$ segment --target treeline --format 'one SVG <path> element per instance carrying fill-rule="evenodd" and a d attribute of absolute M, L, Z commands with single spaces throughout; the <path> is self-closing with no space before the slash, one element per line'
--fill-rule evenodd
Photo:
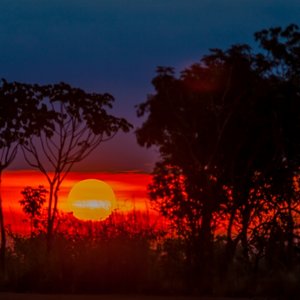
<path fill-rule="evenodd" d="M 211 271 L 208 275 L 211 281 L 210 290 L 204 290 L 202 285 L 208 281 L 199 276 L 200 265 L 189 260 L 190 242 L 176 233 L 169 230 L 167 221 L 161 223 L 161 219 L 146 212 L 114 213 L 103 222 L 82 222 L 69 215 L 58 215 L 53 236 L 51 252 L 47 250 L 46 222 L 35 229 L 31 236 L 24 236 L 8 231 L 9 245 L 7 250 L 6 261 L 7 266 L 6 277 L 1 280 L 0 290 L 27 293 L 58 293 L 91 294 L 100 293 L 111 294 L 195 295 L 234 296 L 271 296 L 291 299 L 299 294 L 299 270 L 297 257 L 293 268 L 287 269 L 282 265 L 280 249 L 274 247 L 273 262 L 268 263 L 266 258 L 261 257 L 259 268 L 255 264 L 255 256 L 251 256 L 249 263 L 244 260 L 241 246 L 237 245 L 234 259 L 230 263 L 230 268 L 224 271 L 224 266 L 227 262 L 224 256 L 227 250 L 227 242 L 221 230 L 213 242 L 214 260 L 211 265 Z"/>
<path fill-rule="evenodd" d="M 165 231 L 157 218 L 146 212 L 133 211 L 129 213 L 114 212 L 109 218 L 100 222 L 80 221 L 69 214 L 59 214 L 54 225 L 55 230 L 52 239 L 51 252 L 47 248 L 47 219 L 42 215 L 35 219 L 40 221 L 38 226 L 35 226 L 30 236 L 23 236 L 13 232 L 8 232 L 10 246 L 7 250 L 6 265 L 6 278 L 2 278 L 1 285 L 1 291 L 48 293 L 124 293 L 157 291 L 159 286 L 156 282 L 162 278 L 157 272 L 161 269 L 158 265 L 158 248 L 160 244 L 160 237 L 164 236 Z"/>

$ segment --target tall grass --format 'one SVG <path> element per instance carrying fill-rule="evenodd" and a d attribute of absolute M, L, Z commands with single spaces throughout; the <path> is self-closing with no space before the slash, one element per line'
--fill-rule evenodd
<path fill-rule="evenodd" d="M 187 241 L 171 234 L 164 222 L 158 222 L 156 218 L 148 214 L 135 211 L 127 214 L 116 213 L 104 221 L 100 222 L 80 222 L 70 215 L 61 215 L 57 223 L 51 251 L 47 252 L 45 232 L 41 226 L 32 236 L 24 236 L 10 233 L 12 241 L 11 246 L 8 250 L 6 278 L 0 283 L 0 290 L 23 292 L 64 293 L 115 293 L 198 294 L 202 294 L 201 283 L 205 278 L 199 277 L 201 265 L 189 264 L 187 253 Z M 255 256 L 251 257 L 250 265 L 243 260 L 241 245 L 238 245 L 235 256 L 226 273 L 222 270 L 226 240 L 220 237 L 215 241 L 214 248 L 215 260 L 212 265 L 213 281 L 211 295 L 224 296 L 274 296 L 279 295 L 290 298 L 300 293 L 300 259 L 293 269 L 287 270 L 278 263 L 276 267 L 270 268 L 267 259 L 261 258 L 258 267 L 255 263 Z"/>

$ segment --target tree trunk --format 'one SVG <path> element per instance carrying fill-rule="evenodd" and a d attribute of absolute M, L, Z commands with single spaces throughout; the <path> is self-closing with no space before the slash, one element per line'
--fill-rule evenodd
<path fill-rule="evenodd" d="M 56 219 L 57 213 L 58 199 L 58 195 L 60 184 L 61 183 L 57 183 L 56 187 L 55 185 L 54 194 L 54 202 L 52 214 L 52 225 L 53 227 Z M 53 228 L 52 229 L 53 231 Z"/>
<path fill-rule="evenodd" d="M 2 197 L 2 192 L 1 188 L 2 182 L 2 169 L 0 172 L 0 232 L 1 236 L 0 253 L 0 266 L 2 275 L 5 275 L 6 265 L 5 266 L 6 258 L 6 236 L 4 218 L 3 212 Z"/>
<path fill-rule="evenodd" d="M 53 235 L 54 227 L 55 222 L 57 213 L 58 195 L 59 187 L 60 183 L 56 183 L 56 184 L 52 182 L 50 185 L 49 199 L 48 216 L 47 236 L 47 249 L 49 253 L 51 251 Z"/>
<path fill-rule="evenodd" d="M 294 235 L 295 225 L 292 212 L 292 204 L 291 206 L 292 199 L 289 199 L 288 202 L 288 206 L 287 225 L 287 233 L 286 231 L 287 237 L 287 264 L 288 268 L 292 268 L 293 267 L 294 253 Z"/>
<path fill-rule="evenodd" d="M 213 275 L 212 271 L 214 267 L 213 240 L 212 229 L 211 224 L 212 226 L 212 218 L 213 214 L 212 209 L 210 203 L 205 203 L 203 207 L 203 213 L 201 226 L 200 233 L 200 255 L 199 259 L 200 259 L 199 263 L 201 280 L 202 286 L 202 291 L 206 293 L 210 293 L 213 287 Z"/>
<path fill-rule="evenodd" d="M 249 253 L 248 234 L 247 236 L 249 224 L 250 218 L 250 213 L 251 209 L 247 203 L 246 202 L 245 207 L 242 212 L 242 224 L 241 237 L 242 251 L 243 257 L 246 263 L 250 262 L 249 261 Z"/>
<path fill-rule="evenodd" d="M 50 183 L 49 198 L 48 208 L 47 223 L 47 231 L 46 235 L 47 239 L 47 252 L 49 253 L 51 250 L 52 241 L 53 227 L 52 209 L 53 203 L 53 194 L 54 192 L 53 183 Z"/>
<path fill-rule="evenodd" d="M 220 267 L 221 265 L 220 274 L 220 278 L 223 279 L 228 273 L 228 271 L 235 255 L 236 249 L 239 239 L 237 236 L 234 240 L 232 237 L 232 230 L 234 221 L 236 214 L 236 208 L 233 208 L 231 212 L 227 229 L 226 242 L 226 243 L 224 251 L 224 256 L 221 262 Z"/>

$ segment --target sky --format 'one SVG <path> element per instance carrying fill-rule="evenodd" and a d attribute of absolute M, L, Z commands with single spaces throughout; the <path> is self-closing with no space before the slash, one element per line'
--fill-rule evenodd
<path fill-rule="evenodd" d="M 145 173 L 125 172 L 121 173 L 103 172 L 71 172 L 64 181 L 59 191 L 59 200 L 58 207 L 60 212 L 67 214 L 73 212 L 73 207 L 68 202 L 69 194 L 74 184 L 86 179 L 92 178 L 97 180 L 101 180 L 110 186 L 115 196 L 116 200 L 113 211 L 119 213 L 126 213 L 133 210 L 138 211 L 150 212 L 156 219 L 155 212 L 148 199 L 146 187 L 150 182 L 151 178 L 149 174 Z M 5 220 L 5 224 L 9 224 L 11 230 L 21 233 L 25 233 L 29 231 L 28 218 L 23 212 L 18 200 L 24 199 L 20 192 L 28 185 L 35 187 L 39 185 L 48 186 L 46 178 L 39 172 L 31 170 L 8 170 L 3 175 L 3 179 L 2 196 L 4 201 L 3 206 Z M 99 194 L 99 198 L 94 200 L 101 201 L 103 195 Z M 86 214 L 85 218 L 90 218 L 90 214 Z M 83 198 L 84 201 L 89 199 Z M 45 204 L 44 209 L 48 206 Z M 94 215 L 92 211 L 90 212 Z"/>
<path fill-rule="evenodd" d="M 197 61 L 212 48 L 226 48 L 235 43 L 248 43 L 253 46 L 253 32 L 273 26 L 285 26 L 291 23 L 300 23 L 300 0 L 294 0 L 126 0 L 14 0 L 0 0 L 0 76 L 8 80 L 35 83 L 53 83 L 63 81 L 86 90 L 100 93 L 110 92 L 116 99 L 113 111 L 115 115 L 124 117 L 135 126 L 140 126 L 142 121 L 136 117 L 135 105 L 146 100 L 148 94 L 154 93 L 151 83 L 157 66 L 173 66 L 179 71 Z M 102 144 L 88 159 L 75 166 L 74 170 L 113 172 L 136 170 L 149 173 L 158 157 L 157 151 L 144 149 L 137 145 L 133 130 L 130 134 L 120 134 L 113 140 L 106 144 Z M 24 169 L 28 168 L 20 154 L 9 169 Z"/>

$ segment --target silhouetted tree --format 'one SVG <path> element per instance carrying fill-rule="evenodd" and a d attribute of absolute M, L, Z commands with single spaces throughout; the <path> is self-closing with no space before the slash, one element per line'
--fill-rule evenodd
<path fill-rule="evenodd" d="M 50 247 L 50 243 L 57 211 L 58 197 L 59 188 L 64 179 L 75 163 L 81 161 L 85 158 L 97 147 L 102 143 L 108 141 L 113 138 L 118 131 L 122 131 L 127 132 L 131 126 L 125 119 L 116 117 L 107 113 L 106 109 L 111 109 L 114 98 L 109 94 L 88 93 L 78 88 L 74 88 L 67 84 L 63 83 L 39 87 L 43 91 L 41 97 L 50 109 L 55 112 L 56 116 L 53 136 L 49 136 L 46 132 L 42 132 L 38 138 L 33 137 L 22 147 L 25 159 L 30 166 L 40 170 L 48 180 L 49 186 L 48 217 L 47 233 L 48 239 L 48 247 Z"/>
<path fill-rule="evenodd" d="M 219 50 L 214 50 L 212 54 L 204 58 L 201 63 L 196 64 L 182 72 L 179 79 L 175 78 L 171 69 L 158 69 L 158 75 L 153 81 L 157 93 L 150 97 L 146 103 L 140 105 L 138 109 L 138 116 L 149 114 L 147 120 L 137 132 L 137 137 L 140 144 L 145 146 L 158 145 L 163 161 L 163 165 L 173 165 L 180 169 L 185 179 L 185 190 L 190 202 L 180 201 L 179 212 L 185 212 L 184 218 L 193 218 L 197 216 L 199 230 L 195 236 L 197 241 L 198 249 L 194 249 L 197 253 L 202 274 L 209 278 L 209 273 L 211 269 L 213 250 L 213 223 L 214 213 L 218 211 L 224 197 L 223 187 L 225 178 L 233 168 L 232 164 L 238 154 L 234 150 L 238 151 L 241 143 L 235 136 L 243 134 L 242 128 L 233 126 L 236 119 L 241 117 L 241 111 L 246 111 L 247 105 L 257 76 L 253 70 L 249 46 L 234 46 L 226 52 Z M 161 168 L 155 170 L 155 177 L 164 176 Z M 175 199 L 171 197 L 173 204 Z"/>
<path fill-rule="evenodd" d="M 241 113 L 234 126 L 239 129 L 243 135 L 239 135 L 237 130 L 232 137 L 240 142 L 233 142 L 227 137 L 228 144 L 221 147 L 232 147 L 232 155 L 236 157 L 233 161 L 228 156 L 224 156 L 226 160 L 224 166 L 233 169 L 226 176 L 224 183 L 228 192 L 228 200 L 219 212 L 222 217 L 227 216 L 227 242 L 223 266 L 225 272 L 235 253 L 239 242 L 242 246 L 242 256 L 248 267 L 253 256 L 257 268 L 258 262 L 262 258 L 274 261 L 274 256 L 281 252 L 280 264 L 289 267 L 293 266 L 295 255 L 295 246 L 298 241 L 296 221 L 298 212 L 296 208 L 299 204 L 299 193 L 295 189 L 294 179 L 299 177 L 299 156 L 300 146 L 298 137 L 300 128 L 299 73 L 299 30 L 297 26 L 291 25 L 284 29 L 278 27 L 256 33 L 255 36 L 262 49 L 260 53 L 251 55 L 252 68 L 258 76 L 254 85 L 252 100 L 244 106 L 245 110 Z M 281 242 L 274 243 L 274 235 L 280 232 Z M 224 52 L 220 51 L 217 55 L 221 53 L 224 58 Z M 239 147 L 237 152 L 234 145 Z M 276 246 L 282 250 L 277 251 Z M 281 254 L 283 248 L 285 253 Z"/>
<path fill-rule="evenodd" d="M 276 223 L 286 224 L 283 230 L 284 236 L 288 235 L 289 239 L 284 242 L 288 245 L 288 256 L 292 261 L 295 236 L 295 220 L 296 214 L 295 207 L 299 201 L 299 196 L 295 190 L 294 185 L 295 178 L 299 176 L 300 154 L 300 142 L 298 137 L 300 129 L 300 79 L 300 70 L 299 66 L 300 56 L 300 33 L 297 25 L 290 25 L 285 28 L 278 27 L 260 31 L 254 34 L 262 49 L 262 53 L 255 55 L 255 69 L 260 75 L 264 84 L 257 89 L 258 93 L 253 110 L 252 122 L 249 127 L 252 131 L 249 141 L 253 141 L 253 137 L 258 138 L 256 149 L 251 147 L 252 163 L 247 169 L 247 185 L 236 180 L 235 186 L 248 186 L 242 202 L 240 195 L 236 194 L 234 207 L 239 211 L 243 226 L 241 234 L 245 258 L 249 254 L 247 249 L 249 243 L 247 239 L 250 235 L 249 228 L 252 217 L 256 218 L 259 213 L 258 207 L 262 207 L 261 202 L 265 203 L 273 213 L 275 218 L 270 222 L 266 222 L 272 227 L 276 219 Z M 256 190 L 258 196 L 253 195 Z M 277 210 L 273 210 L 276 203 Z M 253 126 L 257 122 L 257 127 Z M 263 201 L 263 196 L 267 201 Z"/>
<path fill-rule="evenodd" d="M 186 282 L 190 287 L 194 283 L 196 274 L 199 273 L 197 269 L 200 263 L 199 258 L 199 252 L 201 249 L 200 241 L 202 209 L 200 201 L 188 192 L 190 185 L 181 169 L 173 165 L 169 165 L 164 162 L 158 162 L 153 172 L 153 178 L 152 182 L 149 186 L 149 194 L 150 198 L 153 202 L 153 206 L 160 211 L 162 215 L 170 220 L 170 227 L 171 231 L 177 233 L 172 237 L 174 240 L 173 246 L 177 245 L 176 253 L 181 254 L 185 268 L 183 268 L 184 276 Z M 175 249 L 168 247 L 169 240 L 166 241 L 166 247 L 167 251 L 174 251 Z M 172 252 L 167 255 L 173 256 Z M 174 242 L 178 239 L 178 243 Z"/>
<path fill-rule="evenodd" d="M 49 192 L 41 185 L 40 185 L 36 188 L 34 188 L 30 186 L 26 186 L 21 192 L 21 193 L 23 197 L 19 202 L 25 214 L 29 216 L 30 220 L 30 223 L 31 235 L 32 237 L 34 227 L 37 227 L 37 217 L 40 217 L 43 205 L 46 201 L 46 194 Z"/>
<path fill-rule="evenodd" d="M 0 88 L 0 184 L 1 186 L 2 172 L 11 164 L 15 157 L 19 146 L 27 142 L 28 138 L 34 135 L 39 135 L 41 130 L 50 136 L 52 128 L 51 120 L 52 114 L 48 111 L 47 107 L 40 102 L 40 94 L 33 92 L 33 86 L 14 82 L 10 83 L 4 80 L 2 80 Z M 0 266 L 3 271 L 5 267 L 6 235 L 1 192 L 0 190 L 0 232 L 1 236 L 0 253 Z"/>
<path fill-rule="evenodd" d="M 226 208 L 229 218 L 227 237 L 228 252 L 227 257 L 233 257 L 237 243 L 241 242 L 245 261 L 249 260 L 249 227 L 255 215 L 259 214 L 259 197 L 257 185 L 264 186 L 268 180 L 275 180 L 277 171 L 285 168 L 286 162 L 294 164 L 290 175 L 294 176 L 299 164 L 299 155 L 300 151 L 298 134 L 300 122 L 298 67 L 299 67 L 299 34 L 293 25 L 284 30 L 274 29 L 255 34 L 268 53 L 254 54 L 248 45 L 236 45 L 227 50 L 214 49 L 198 63 L 183 71 L 177 79 L 172 68 L 158 68 L 158 75 L 152 80 L 156 93 L 150 96 L 146 102 L 138 105 L 138 116 L 147 116 L 147 121 L 136 131 L 139 144 L 147 147 L 154 146 L 158 147 L 162 159 L 154 170 L 154 180 L 150 188 L 150 195 L 156 202 L 160 198 L 161 211 L 169 209 L 171 218 L 192 221 L 194 217 L 198 218 L 198 243 L 199 263 L 203 273 L 207 278 L 212 265 L 214 215 Z M 232 228 L 237 221 L 242 226 L 235 240 L 232 236 Z M 178 175 L 183 176 L 181 196 L 177 189 Z M 286 180 L 291 184 L 291 176 L 285 176 Z M 276 75 L 282 67 L 285 72 Z M 180 170 L 172 173 L 170 178 L 170 170 Z M 284 40 L 281 44 L 278 35 Z"/>

